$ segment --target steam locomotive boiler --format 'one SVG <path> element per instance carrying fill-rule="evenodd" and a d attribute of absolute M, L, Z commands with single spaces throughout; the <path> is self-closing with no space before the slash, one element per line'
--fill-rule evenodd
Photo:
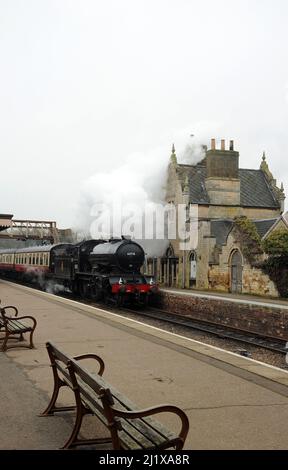
<path fill-rule="evenodd" d="M 140 270 L 144 263 L 145 255 L 143 248 L 138 244 L 130 240 L 123 238 L 121 239 L 113 239 L 108 242 L 97 244 L 93 249 L 89 257 L 89 261 L 92 271 L 92 277 L 93 281 L 91 286 L 92 294 L 97 297 L 112 297 L 116 300 L 118 305 L 121 305 L 127 301 L 137 302 L 142 304 L 147 302 L 157 291 L 157 287 L 153 278 L 144 276 Z"/>

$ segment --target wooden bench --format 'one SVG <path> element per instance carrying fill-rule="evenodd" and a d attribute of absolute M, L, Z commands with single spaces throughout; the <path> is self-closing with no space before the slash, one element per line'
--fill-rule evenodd
<path fill-rule="evenodd" d="M 171 405 L 162 405 L 140 410 L 126 397 L 105 381 L 102 376 L 105 367 L 102 359 L 92 353 L 71 358 L 49 342 L 46 344 L 52 367 L 54 380 L 54 390 L 49 405 L 42 415 L 47 416 L 57 412 L 71 410 L 76 408 L 76 418 L 71 435 L 63 447 L 65 449 L 81 445 L 104 443 L 109 442 L 112 449 L 137 450 L 168 449 L 182 449 L 189 429 L 189 423 L 187 415 L 178 407 Z M 79 434 L 83 418 L 87 413 L 95 416 L 105 425 L 109 432 L 109 438 L 80 439 Z M 179 434 L 172 432 L 150 416 L 164 412 L 176 414 L 181 422 L 181 428 Z M 77 406 L 59 407 L 55 406 L 61 386 L 68 386 L 73 390 Z M 99 370 L 98 374 L 91 373 L 82 366 L 81 360 L 91 358 L 99 362 Z"/>
<path fill-rule="evenodd" d="M 3 307 L 0 307 L 0 332 L 5 334 L 0 338 L 3 342 L 2 346 L 1 351 L 5 351 L 9 348 L 11 348 L 19 346 L 23 347 L 34 348 L 33 340 L 33 336 L 37 323 L 36 319 L 30 316 L 18 317 L 18 309 L 14 306 L 7 306 Z M 30 333 L 30 339 L 29 344 L 18 344 L 8 345 L 8 339 L 18 339 L 19 343 L 24 341 L 24 333 Z M 14 312 L 14 316 L 7 315 L 6 311 L 12 309 Z M 32 324 L 26 322 L 21 320 L 31 320 Z"/>

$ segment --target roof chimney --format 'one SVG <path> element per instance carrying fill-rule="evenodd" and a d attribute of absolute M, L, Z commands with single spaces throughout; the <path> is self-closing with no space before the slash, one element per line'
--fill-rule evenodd
<path fill-rule="evenodd" d="M 228 140 L 226 144 L 225 139 L 221 139 L 221 148 L 219 149 L 216 148 L 216 139 L 211 139 L 211 149 L 206 152 L 207 162 L 207 178 L 213 178 L 232 179 L 239 180 L 239 153 L 234 150 L 234 140 Z M 262 166 L 263 168 L 263 161 Z"/>

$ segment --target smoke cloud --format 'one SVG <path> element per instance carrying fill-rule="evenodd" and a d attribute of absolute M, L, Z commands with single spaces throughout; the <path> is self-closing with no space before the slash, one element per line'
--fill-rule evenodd
<path fill-rule="evenodd" d="M 99 227 L 102 238 L 120 237 L 127 234 L 126 230 L 132 226 L 133 238 L 139 241 L 146 251 L 148 256 L 159 256 L 164 253 L 168 245 L 168 240 L 150 239 L 145 235 L 143 225 L 144 213 L 152 214 L 159 204 L 165 205 L 165 199 L 167 172 L 171 154 L 172 142 L 175 143 L 178 163 L 195 164 L 205 157 L 200 135 L 195 136 L 185 130 L 174 133 L 170 149 L 165 146 L 161 146 L 145 153 L 138 152 L 127 156 L 122 165 L 112 168 L 110 172 L 98 172 L 84 181 L 81 187 L 76 217 L 78 221 L 74 224 L 74 228 L 79 238 L 96 238 L 95 234 L 99 235 Z M 147 218 L 153 221 L 153 216 Z"/>

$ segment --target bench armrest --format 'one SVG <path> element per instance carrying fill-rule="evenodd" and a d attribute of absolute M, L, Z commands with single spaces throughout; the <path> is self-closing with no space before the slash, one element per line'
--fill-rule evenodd
<path fill-rule="evenodd" d="M 15 312 L 15 318 L 18 314 L 18 309 L 14 306 L 4 306 L 6 307 L 1 307 L 0 309 L 2 314 L 5 316 L 6 316 L 6 314 L 5 310 L 9 309 L 13 309 Z"/>
<path fill-rule="evenodd" d="M 179 408 L 173 405 L 165 404 L 154 407 L 143 409 L 142 410 L 128 411 L 122 410 L 112 407 L 114 415 L 120 418 L 131 419 L 142 418 L 162 413 L 172 413 L 177 414 L 181 421 L 181 430 L 179 434 L 179 438 L 184 444 L 189 430 L 189 421 L 187 416 L 185 412 Z"/>
<path fill-rule="evenodd" d="M 79 355 L 72 358 L 78 361 L 78 360 L 89 359 L 93 359 L 97 360 L 100 366 L 100 368 L 98 374 L 98 375 L 102 376 L 105 368 L 105 366 L 104 362 L 101 357 L 100 357 L 95 354 L 85 354 L 83 355 Z"/>

